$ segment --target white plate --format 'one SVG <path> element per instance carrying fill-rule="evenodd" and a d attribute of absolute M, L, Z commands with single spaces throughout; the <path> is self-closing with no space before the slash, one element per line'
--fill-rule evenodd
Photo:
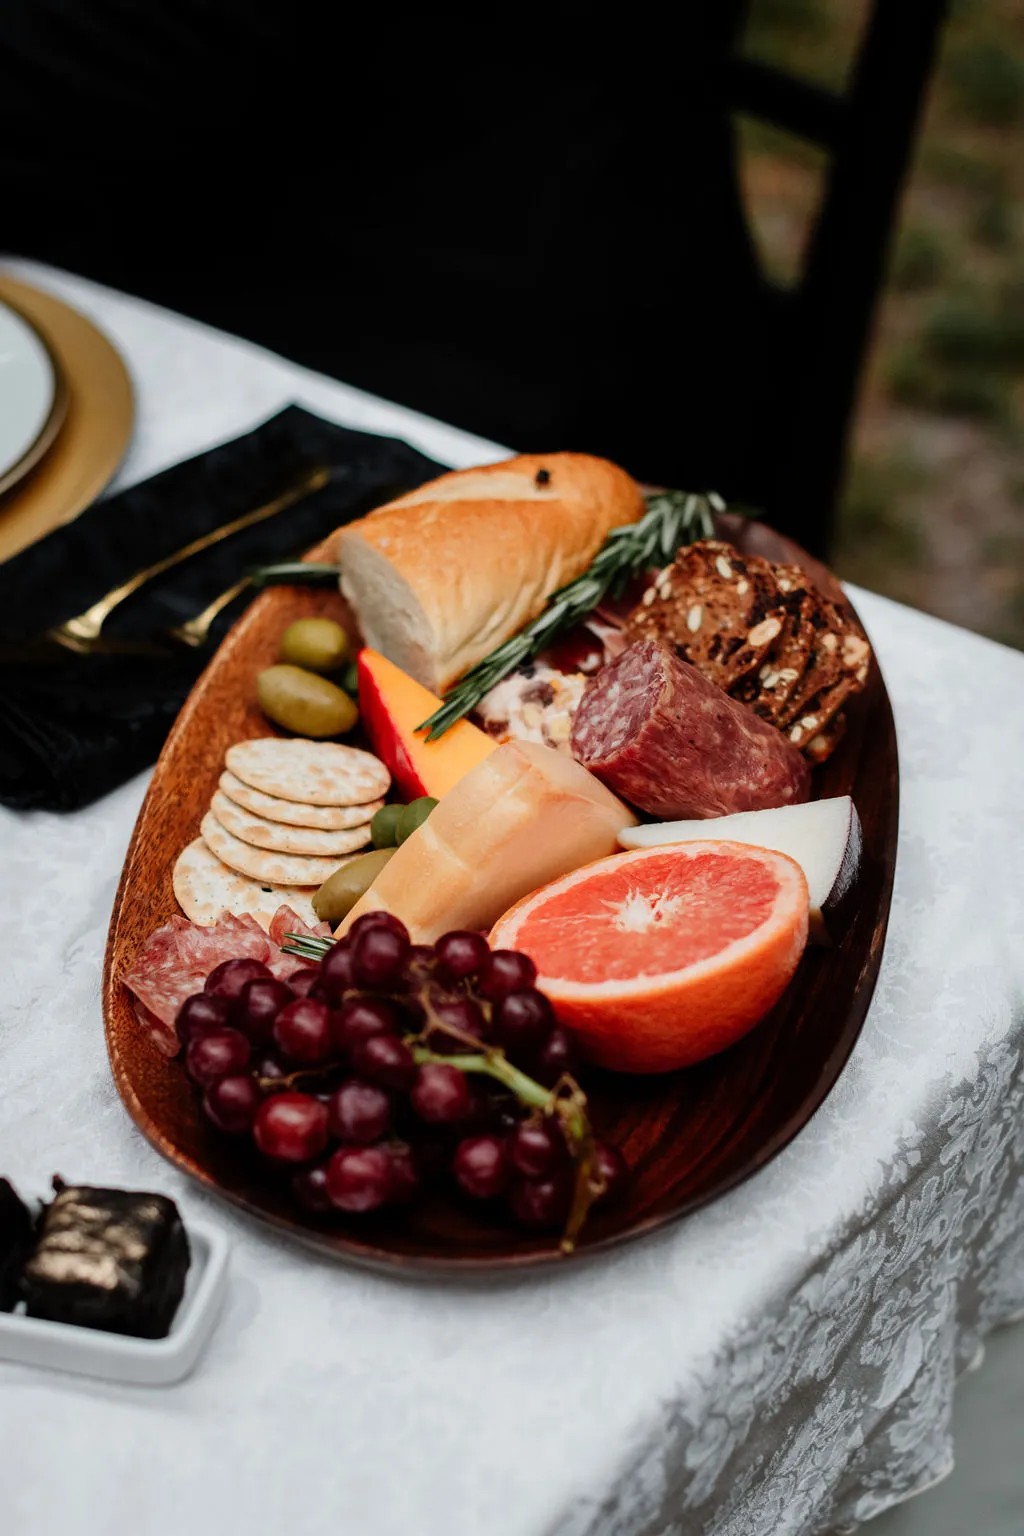
<path fill-rule="evenodd" d="M 14 310 L 0 301 L 0 480 L 28 454 L 44 430 L 53 408 L 56 389 L 56 376 L 49 353 L 36 331 Z"/>
<path fill-rule="evenodd" d="M 192 1255 L 184 1293 L 166 1338 L 154 1340 L 135 1338 L 77 1325 L 63 1324 L 25 1316 L 21 1311 L 0 1314 L 0 1359 L 125 1383 L 161 1386 L 179 1381 L 192 1371 L 211 1333 L 226 1289 L 229 1243 L 218 1230 L 190 1219 L 186 1226 Z"/>

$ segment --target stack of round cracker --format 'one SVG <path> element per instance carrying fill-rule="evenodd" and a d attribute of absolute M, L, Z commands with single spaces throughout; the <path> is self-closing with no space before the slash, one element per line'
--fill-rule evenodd
<path fill-rule="evenodd" d="M 251 915 L 266 929 L 280 905 L 287 905 L 308 925 L 316 922 L 311 899 L 322 883 L 371 842 L 370 824 L 391 782 L 385 764 L 366 751 L 338 744 L 271 737 L 245 741 L 227 749 L 224 772 L 200 828 L 201 835 L 180 853 L 173 875 L 174 894 L 187 916 L 199 925 L 211 925 L 225 912 Z"/>

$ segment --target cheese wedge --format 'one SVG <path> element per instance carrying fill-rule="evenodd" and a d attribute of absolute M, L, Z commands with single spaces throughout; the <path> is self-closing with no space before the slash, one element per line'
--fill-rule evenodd
<path fill-rule="evenodd" d="M 546 746 L 512 741 L 499 746 L 464 777 L 440 802 L 426 822 L 404 842 L 338 930 L 339 937 L 365 912 L 384 910 L 403 920 L 415 942 L 430 942 L 452 929 L 486 929 L 518 899 L 559 876 L 616 851 L 618 833 L 636 822 L 628 808 L 576 761 Z"/>
<path fill-rule="evenodd" d="M 440 799 L 469 771 L 494 751 L 497 742 L 466 720 L 459 720 L 439 738 L 431 742 L 417 728 L 441 706 L 442 700 L 374 649 L 363 648 L 358 655 L 359 699 L 363 722 L 377 756 L 384 762 L 400 792 L 409 800 L 427 795 Z"/>

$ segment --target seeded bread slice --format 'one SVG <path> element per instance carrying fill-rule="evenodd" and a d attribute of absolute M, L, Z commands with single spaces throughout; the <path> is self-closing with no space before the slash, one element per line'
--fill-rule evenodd
<path fill-rule="evenodd" d="M 786 613 L 770 563 L 758 556 L 741 556 L 729 543 L 706 539 L 680 550 L 673 565 L 664 569 L 627 620 L 625 627 L 629 640 L 663 639 L 714 684 L 728 691 L 740 680 L 755 670 L 782 630 Z"/>
<path fill-rule="evenodd" d="M 813 618 L 817 608 L 817 599 L 807 591 L 792 594 L 787 600 L 786 613 L 781 632 L 757 669 L 743 678 L 733 691 L 733 696 L 753 709 L 763 719 L 777 726 L 790 698 L 798 686 L 807 668 L 816 635 Z"/>
<path fill-rule="evenodd" d="M 816 703 L 845 679 L 849 679 L 849 686 L 843 688 L 837 709 L 849 693 L 863 688 L 867 678 L 870 650 L 865 636 L 853 620 L 835 604 L 826 599 L 820 599 L 820 605 L 813 619 L 816 632 L 811 657 L 800 681 L 780 715 L 778 722 L 783 729 L 788 729 L 803 717 L 813 712 L 810 708 L 812 701 Z"/>

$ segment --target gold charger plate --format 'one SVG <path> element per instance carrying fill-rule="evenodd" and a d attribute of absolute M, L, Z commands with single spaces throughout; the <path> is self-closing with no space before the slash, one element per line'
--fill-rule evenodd
<path fill-rule="evenodd" d="M 16 487 L 0 497 L 0 561 L 5 560 L 86 509 L 110 481 L 128 447 L 134 419 L 134 402 L 131 381 L 124 362 L 109 340 L 91 321 L 58 298 L 0 272 L 0 296 L 39 330 L 54 357 L 66 392 L 67 407 L 64 421 L 43 458 Z"/>

